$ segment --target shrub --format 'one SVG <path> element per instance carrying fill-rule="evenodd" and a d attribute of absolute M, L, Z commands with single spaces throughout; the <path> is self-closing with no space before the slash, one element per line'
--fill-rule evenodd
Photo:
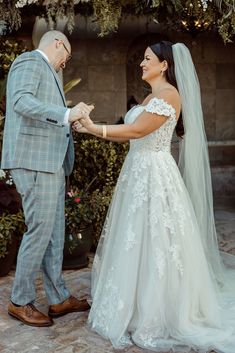
<path fill-rule="evenodd" d="M 21 210 L 18 213 L 14 214 L 4 214 L 0 216 L 0 258 L 4 258 L 7 253 L 7 248 L 8 246 L 11 242 L 13 234 L 16 233 L 22 236 L 25 230 L 24 216 Z"/>
<path fill-rule="evenodd" d="M 81 191 L 88 190 L 86 196 L 94 203 L 92 209 L 94 213 L 94 219 L 93 223 L 94 231 L 94 244 L 97 245 L 107 211 L 120 170 L 129 147 L 129 143 L 117 143 L 106 141 L 90 135 L 82 134 L 76 134 L 75 139 L 75 161 L 74 170 L 71 179 L 71 187 Z"/>

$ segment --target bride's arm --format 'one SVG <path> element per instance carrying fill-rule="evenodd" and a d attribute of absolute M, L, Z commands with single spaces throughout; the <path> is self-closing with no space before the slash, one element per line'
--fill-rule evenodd
<path fill-rule="evenodd" d="M 110 139 L 111 138 L 119 138 L 124 140 L 135 139 L 141 138 L 149 134 L 158 129 L 165 123 L 169 116 L 161 115 L 144 110 L 136 119 L 133 124 L 107 125 L 98 125 L 93 123 L 89 117 L 80 119 L 81 124 L 91 133 L 97 136 Z M 180 101 L 178 95 L 174 92 L 175 93 L 169 92 L 165 92 L 159 97 L 173 107 L 177 107 L 177 116 L 179 116 L 179 111 Z"/>
<path fill-rule="evenodd" d="M 90 134 L 97 137 L 101 138 L 108 141 L 117 142 L 128 142 L 129 140 L 130 139 L 125 139 L 118 137 L 107 137 L 105 138 L 101 136 L 100 135 L 93 132 L 89 131 L 84 127 L 81 127 L 81 124 L 77 122 L 73 124 L 73 128 L 76 132 L 81 133 L 85 133 Z"/>
<path fill-rule="evenodd" d="M 134 123 L 125 125 L 126 124 L 114 125 L 101 125 L 95 124 L 89 119 L 85 118 L 79 119 L 88 132 L 89 133 L 98 137 L 111 141 L 119 141 L 119 142 L 128 140 L 141 138 L 148 134 L 149 134 L 159 128 L 167 119 L 167 117 L 154 114 L 145 111 L 141 113 Z"/>

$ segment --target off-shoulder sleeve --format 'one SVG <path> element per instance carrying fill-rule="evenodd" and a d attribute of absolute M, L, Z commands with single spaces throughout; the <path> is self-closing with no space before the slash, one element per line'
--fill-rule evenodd
<path fill-rule="evenodd" d="M 171 117 L 175 118 L 176 114 L 175 110 L 172 106 L 162 99 L 159 99 L 155 97 L 153 98 L 152 98 L 144 108 L 146 111 L 152 113 L 152 114 L 163 115 L 167 117 Z"/>

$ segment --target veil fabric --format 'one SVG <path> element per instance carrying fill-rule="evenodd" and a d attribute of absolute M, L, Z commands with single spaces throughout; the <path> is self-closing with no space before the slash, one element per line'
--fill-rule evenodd
<path fill-rule="evenodd" d="M 190 196 L 194 209 L 198 223 L 205 253 L 213 276 L 219 284 L 225 285 L 225 269 L 219 249 L 218 244 L 213 211 L 213 202 L 211 176 L 206 135 L 205 132 L 201 102 L 200 86 L 196 71 L 188 48 L 183 43 L 177 43 L 172 46 L 175 66 L 175 74 L 179 92 L 182 102 L 182 112 L 185 134 L 180 144 L 179 157 L 179 168 Z M 235 265 L 235 256 L 222 254 L 231 267 Z"/>

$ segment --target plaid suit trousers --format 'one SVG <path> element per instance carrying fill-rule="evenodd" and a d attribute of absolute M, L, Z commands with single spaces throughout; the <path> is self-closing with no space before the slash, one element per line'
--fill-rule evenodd
<path fill-rule="evenodd" d="M 45 290 L 49 304 L 57 304 L 67 299 L 70 295 L 62 277 L 62 269 L 64 238 L 64 207 L 65 183 L 64 170 L 62 167 L 57 173 L 49 173 L 24 169 L 12 169 L 11 173 L 19 193 L 21 194 L 24 212 L 26 220 L 27 230 L 23 237 L 18 255 L 16 272 L 13 287 L 11 300 L 18 305 L 25 305 L 34 301 L 36 297 L 35 282 L 36 277 L 39 271 L 42 270 Z"/>

